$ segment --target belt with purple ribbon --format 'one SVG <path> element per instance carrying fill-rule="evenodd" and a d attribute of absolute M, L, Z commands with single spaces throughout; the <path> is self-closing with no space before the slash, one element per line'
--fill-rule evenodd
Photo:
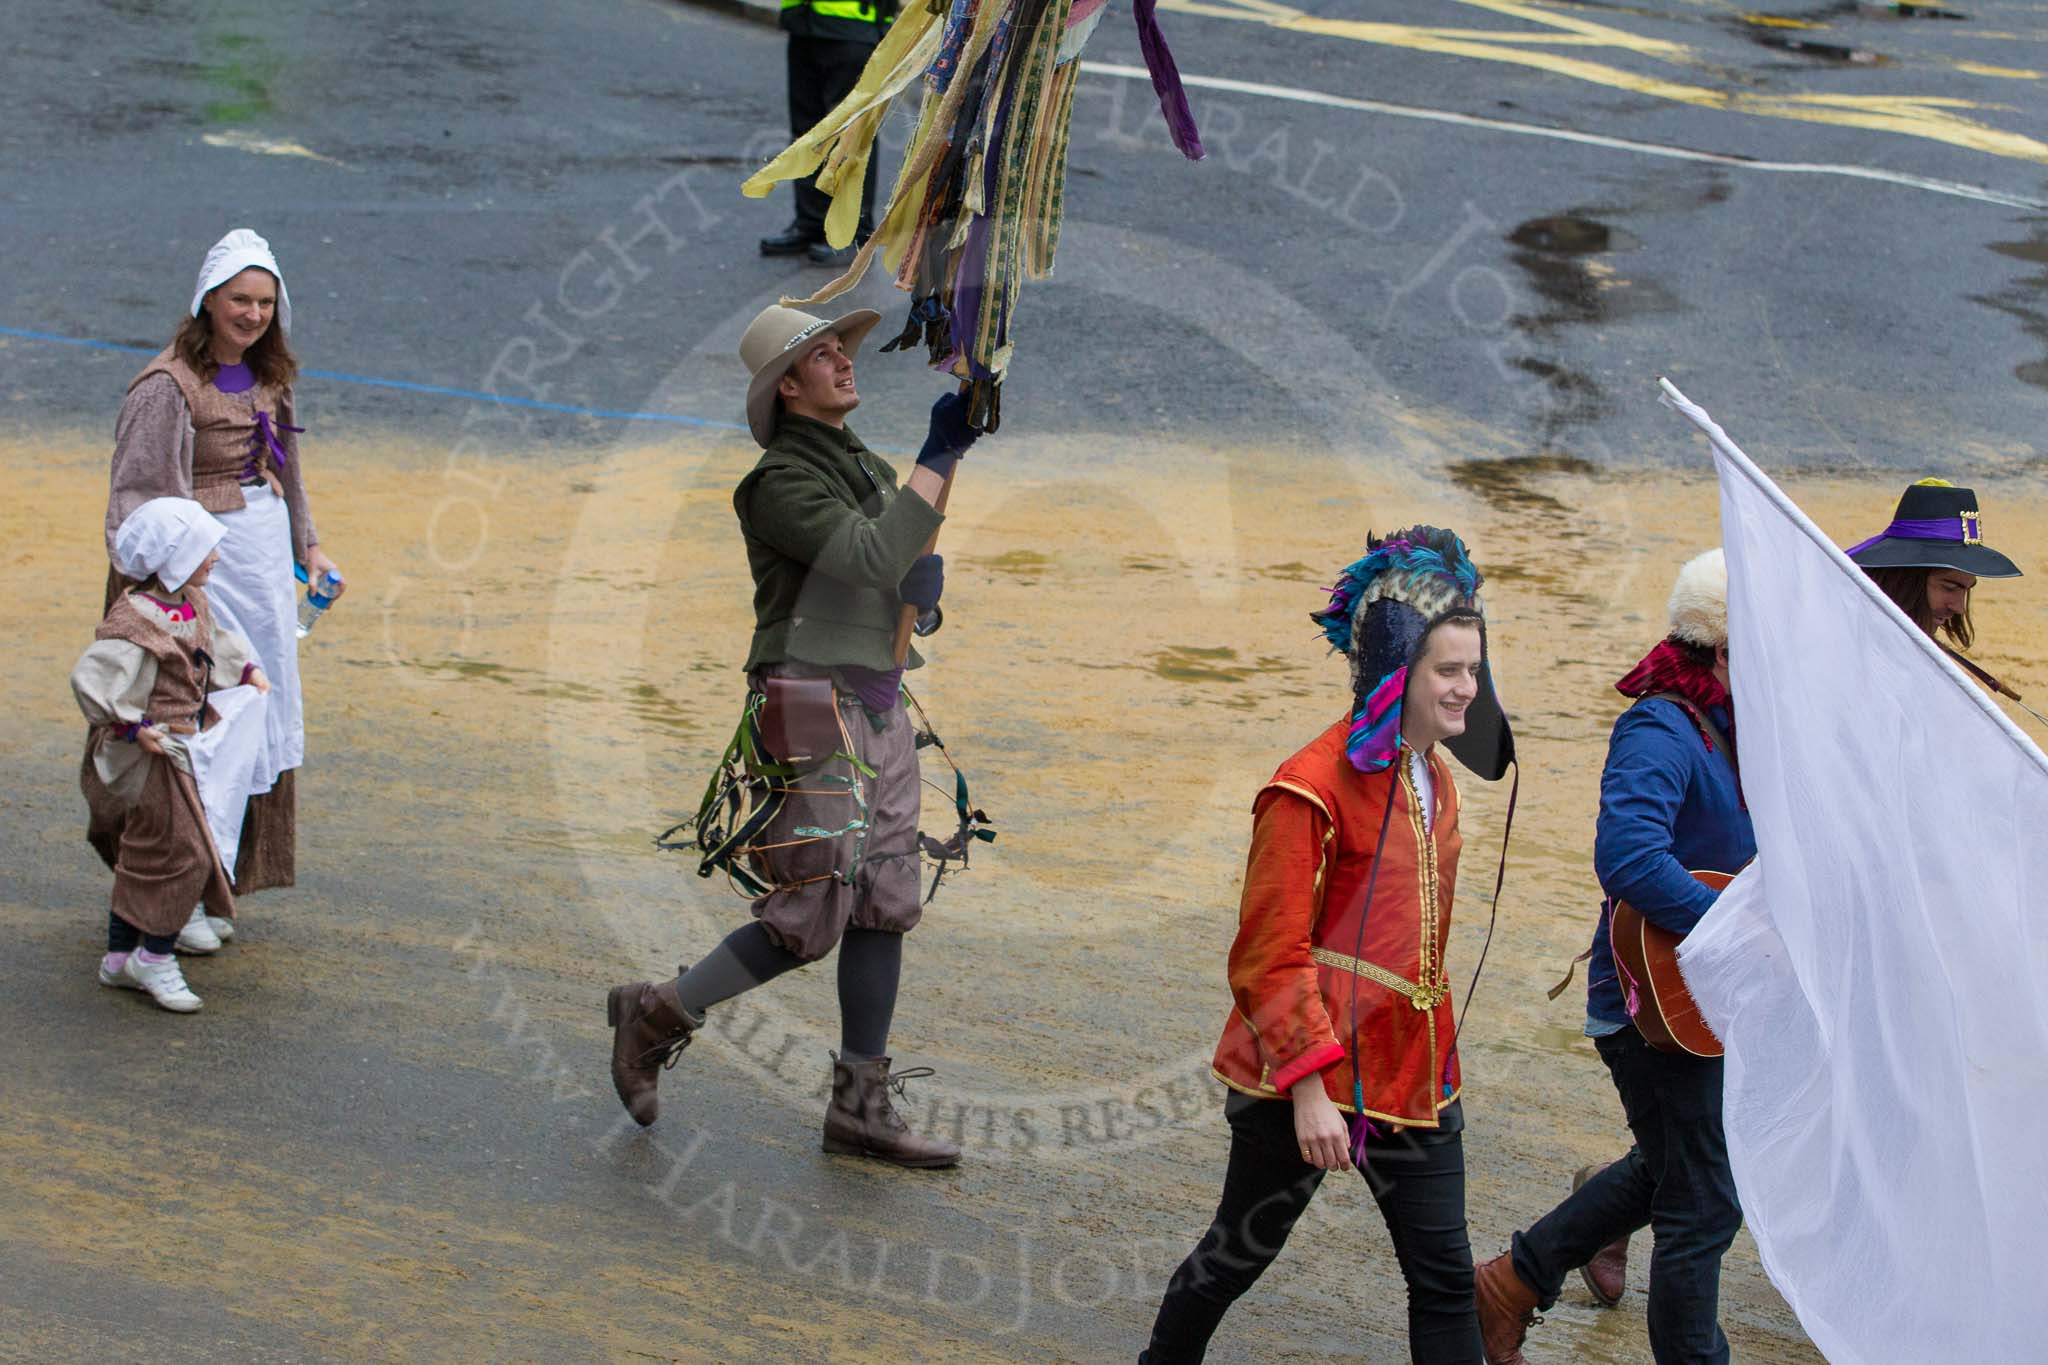
<path fill-rule="evenodd" d="M 1845 553 L 1852 555 L 1884 539 L 1893 538 L 1946 541 L 1976 544 L 1982 543 L 1981 522 L 1978 513 L 1971 511 L 1938 518 L 1894 520 L 1884 531 L 1848 549 Z"/>
<path fill-rule="evenodd" d="M 259 409 L 255 414 L 256 429 L 249 439 L 249 455 L 241 473 L 243 479 L 248 480 L 260 477 L 266 453 L 279 471 L 286 467 L 289 457 L 278 436 L 278 431 L 301 435 L 306 429 L 281 422 L 273 425 L 270 415 Z"/>

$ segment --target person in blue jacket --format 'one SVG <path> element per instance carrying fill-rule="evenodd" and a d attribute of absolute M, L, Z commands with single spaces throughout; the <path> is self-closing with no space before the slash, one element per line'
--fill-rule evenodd
<path fill-rule="evenodd" d="M 1659 1365 L 1727 1362 L 1730 1349 L 1717 1321 L 1720 1262 L 1742 1222 L 1722 1128 L 1723 1060 L 1653 1050 L 1634 1026 L 1609 943 L 1610 906 L 1624 900 L 1652 923 L 1682 935 L 1698 924 L 1718 895 L 1691 875 L 1692 870 L 1736 871 L 1755 856 L 1754 835 L 1741 792 L 1729 671 L 1725 562 L 1718 548 L 1687 562 L 1670 598 L 1670 633 L 1616 687 L 1635 703 L 1615 721 L 1602 780 L 1594 863 L 1605 898 L 1592 947 L 1585 1028 L 1610 1072 L 1635 1141 L 1626 1156 L 1600 1171 L 1583 1171 L 1568 1199 L 1512 1239 L 1512 1249 L 1477 1271 L 1477 1297 L 1486 1360 L 1492 1365 L 1523 1362 L 1520 1345 L 1536 1311 L 1556 1302 L 1566 1275 L 1605 1256 L 1611 1277 L 1604 1288 L 1587 1277 L 1604 1304 L 1619 1298 L 1621 1278 L 1615 1244 L 1647 1225 L 1653 1234 L 1647 1316 L 1651 1349 Z"/>

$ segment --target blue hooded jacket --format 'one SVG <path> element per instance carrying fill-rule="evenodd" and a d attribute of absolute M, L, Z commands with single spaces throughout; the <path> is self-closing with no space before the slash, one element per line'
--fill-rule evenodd
<path fill-rule="evenodd" d="M 1690 714 L 1677 702 L 1655 697 L 1635 704 L 1615 720 L 1602 780 L 1594 859 L 1596 875 L 1606 896 L 1627 902 L 1652 923 L 1678 933 L 1689 933 L 1718 895 L 1690 875 L 1695 869 L 1734 873 L 1755 856 L 1751 816 L 1742 805 L 1735 770 L 1726 755 L 1713 752 Z M 1603 909 L 1592 948 L 1588 988 L 1589 1032 L 1612 1031 L 1595 1025 L 1626 1026 L 1630 1021 L 1611 951 L 1608 918 Z M 1714 707 L 1704 713 L 1736 745 L 1731 718 L 1726 708 Z"/>

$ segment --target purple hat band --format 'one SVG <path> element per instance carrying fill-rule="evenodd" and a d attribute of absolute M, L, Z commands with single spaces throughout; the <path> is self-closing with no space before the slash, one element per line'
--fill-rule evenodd
<path fill-rule="evenodd" d="M 1883 531 L 1847 549 L 1845 553 L 1852 556 L 1882 540 L 1895 538 L 1954 542 L 1968 544 L 1982 544 L 1981 520 L 1975 512 L 1930 519 L 1895 520 Z"/>

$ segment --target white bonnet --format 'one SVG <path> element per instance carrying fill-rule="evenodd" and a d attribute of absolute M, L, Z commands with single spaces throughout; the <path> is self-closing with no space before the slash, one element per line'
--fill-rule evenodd
<path fill-rule="evenodd" d="M 117 530 L 114 544 L 115 566 L 128 578 L 145 581 L 154 575 L 167 590 L 179 590 L 225 535 L 226 528 L 195 501 L 187 498 L 161 497 L 149 500 L 129 514 Z"/>
<path fill-rule="evenodd" d="M 204 296 L 248 268 L 257 267 L 269 272 L 278 282 L 276 325 L 288 334 L 291 329 L 291 307 L 283 275 L 266 240 L 251 229 L 239 228 L 230 231 L 210 248 L 200 270 L 190 310 L 191 317 L 199 316 Z"/>

